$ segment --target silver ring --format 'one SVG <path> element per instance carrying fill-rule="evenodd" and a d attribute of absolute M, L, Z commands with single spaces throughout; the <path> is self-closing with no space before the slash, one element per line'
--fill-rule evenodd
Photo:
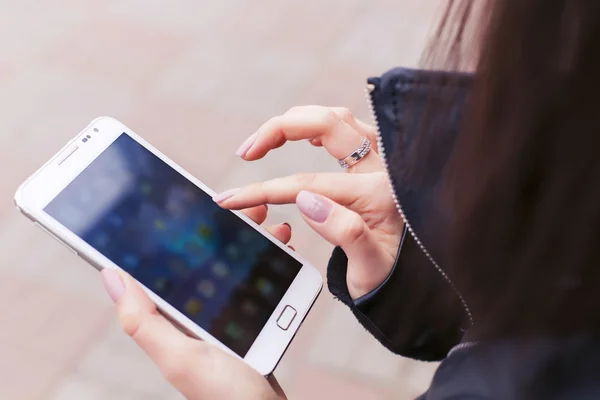
<path fill-rule="evenodd" d="M 355 165 L 361 160 L 370 152 L 371 148 L 371 142 L 365 137 L 363 137 L 362 141 L 359 147 L 350 155 L 343 159 L 339 159 L 338 162 L 341 167 L 347 169 Z"/>

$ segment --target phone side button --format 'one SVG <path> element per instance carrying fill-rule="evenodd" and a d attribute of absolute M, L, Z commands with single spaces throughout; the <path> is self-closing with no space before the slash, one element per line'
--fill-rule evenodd
<path fill-rule="evenodd" d="M 292 307 L 288 305 L 287 304 L 277 320 L 277 324 L 282 330 L 286 330 L 288 329 L 295 318 L 297 314 L 297 311 Z"/>
<path fill-rule="evenodd" d="M 76 251 L 62 240 L 55 235 L 47 229 L 37 222 L 33 223 L 39 228 L 45 232 L 57 241 L 62 245 L 68 250 L 75 255 L 78 256 L 78 252 Z"/>

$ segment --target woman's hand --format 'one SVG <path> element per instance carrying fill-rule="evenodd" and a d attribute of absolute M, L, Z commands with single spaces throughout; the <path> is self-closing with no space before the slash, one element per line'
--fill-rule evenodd
<path fill-rule="evenodd" d="M 241 189 L 233 189 L 216 196 L 214 200 L 224 208 L 240 209 L 267 204 L 296 203 L 307 223 L 330 243 L 342 247 L 348 257 L 347 285 L 351 296 L 355 299 L 373 290 L 387 278 L 394 264 L 403 229 L 403 222 L 398 212 L 389 189 L 387 172 L 378 154 L 375 128 L 355 119 L 347 109 L 315 106 L 294 107 L 283 115 L 271 119 L 245 141 L 237 152 L 239 156 L 249 161 L 260 159 L 273 149 L 280 147 L 287 141 L 309 140 L 314 146 L 323 146 L 335 159 L 343 159 L 355 151 L 365 137 L 371 141 L 372 150 L 346 173 L 301 174 L 253 184 Z"/>
<path fill-rule="evenodd" d="M 124 331 L 143 349 L 158 366 L 168 381 L 188 399 L 199 400 L 235 400 L 244 399 L 267 400 L 279 400 L 286 398 L 274 377 L 266 379 L 242 361 L 205 342 L 187 336 L 176 328 L 158 312 L 154 304 L 136 281 L 123 271 L 111 269 L 104 269 L 102 275 L 106 290 L 117 305 L 119 318 Z M 282 242 L 287 243 L 291 237 L 290 225 L 282 224 L 267 229 Z M 259 224 L 266 219 L 267 209 L 264 205 L 243 211 Z"/>

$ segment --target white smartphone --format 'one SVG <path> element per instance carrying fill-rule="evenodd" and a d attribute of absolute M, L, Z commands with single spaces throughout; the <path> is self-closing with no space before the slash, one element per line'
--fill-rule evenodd
<path fill-rule="evenodd" d="M 193 336 L 205 340 L 242 359 L 265 376 L 272 373 L 322 289 L 322 276 L 313 266 L 240 212 L 225 210 L 213 202 L 214 192 L 118 121 L 106 116 L 92 122 L 18 189 L 14 201 L 21 212 L 73 252 L 98 269 L 121 268 L 138 280 L 160 310 L 177 326 Z"/>

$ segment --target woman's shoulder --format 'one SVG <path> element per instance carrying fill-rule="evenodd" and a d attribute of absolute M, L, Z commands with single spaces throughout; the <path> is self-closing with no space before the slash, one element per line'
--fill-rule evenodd
<path fill-rule="evenodd" d="M 600 380 L 597 375 L 600 368 L 600 337 L 591 335 L 582 336 L 565 339 L 540 339 L 525 341 L 507 340 L 483 343 L 456 351 L 440 364 L 428 392 L 424 395 L 423 400 L 431 400 L 457 398 L 534 400 L 539 399 L 551 400 L 556 399 L 600 399 Z"/>

